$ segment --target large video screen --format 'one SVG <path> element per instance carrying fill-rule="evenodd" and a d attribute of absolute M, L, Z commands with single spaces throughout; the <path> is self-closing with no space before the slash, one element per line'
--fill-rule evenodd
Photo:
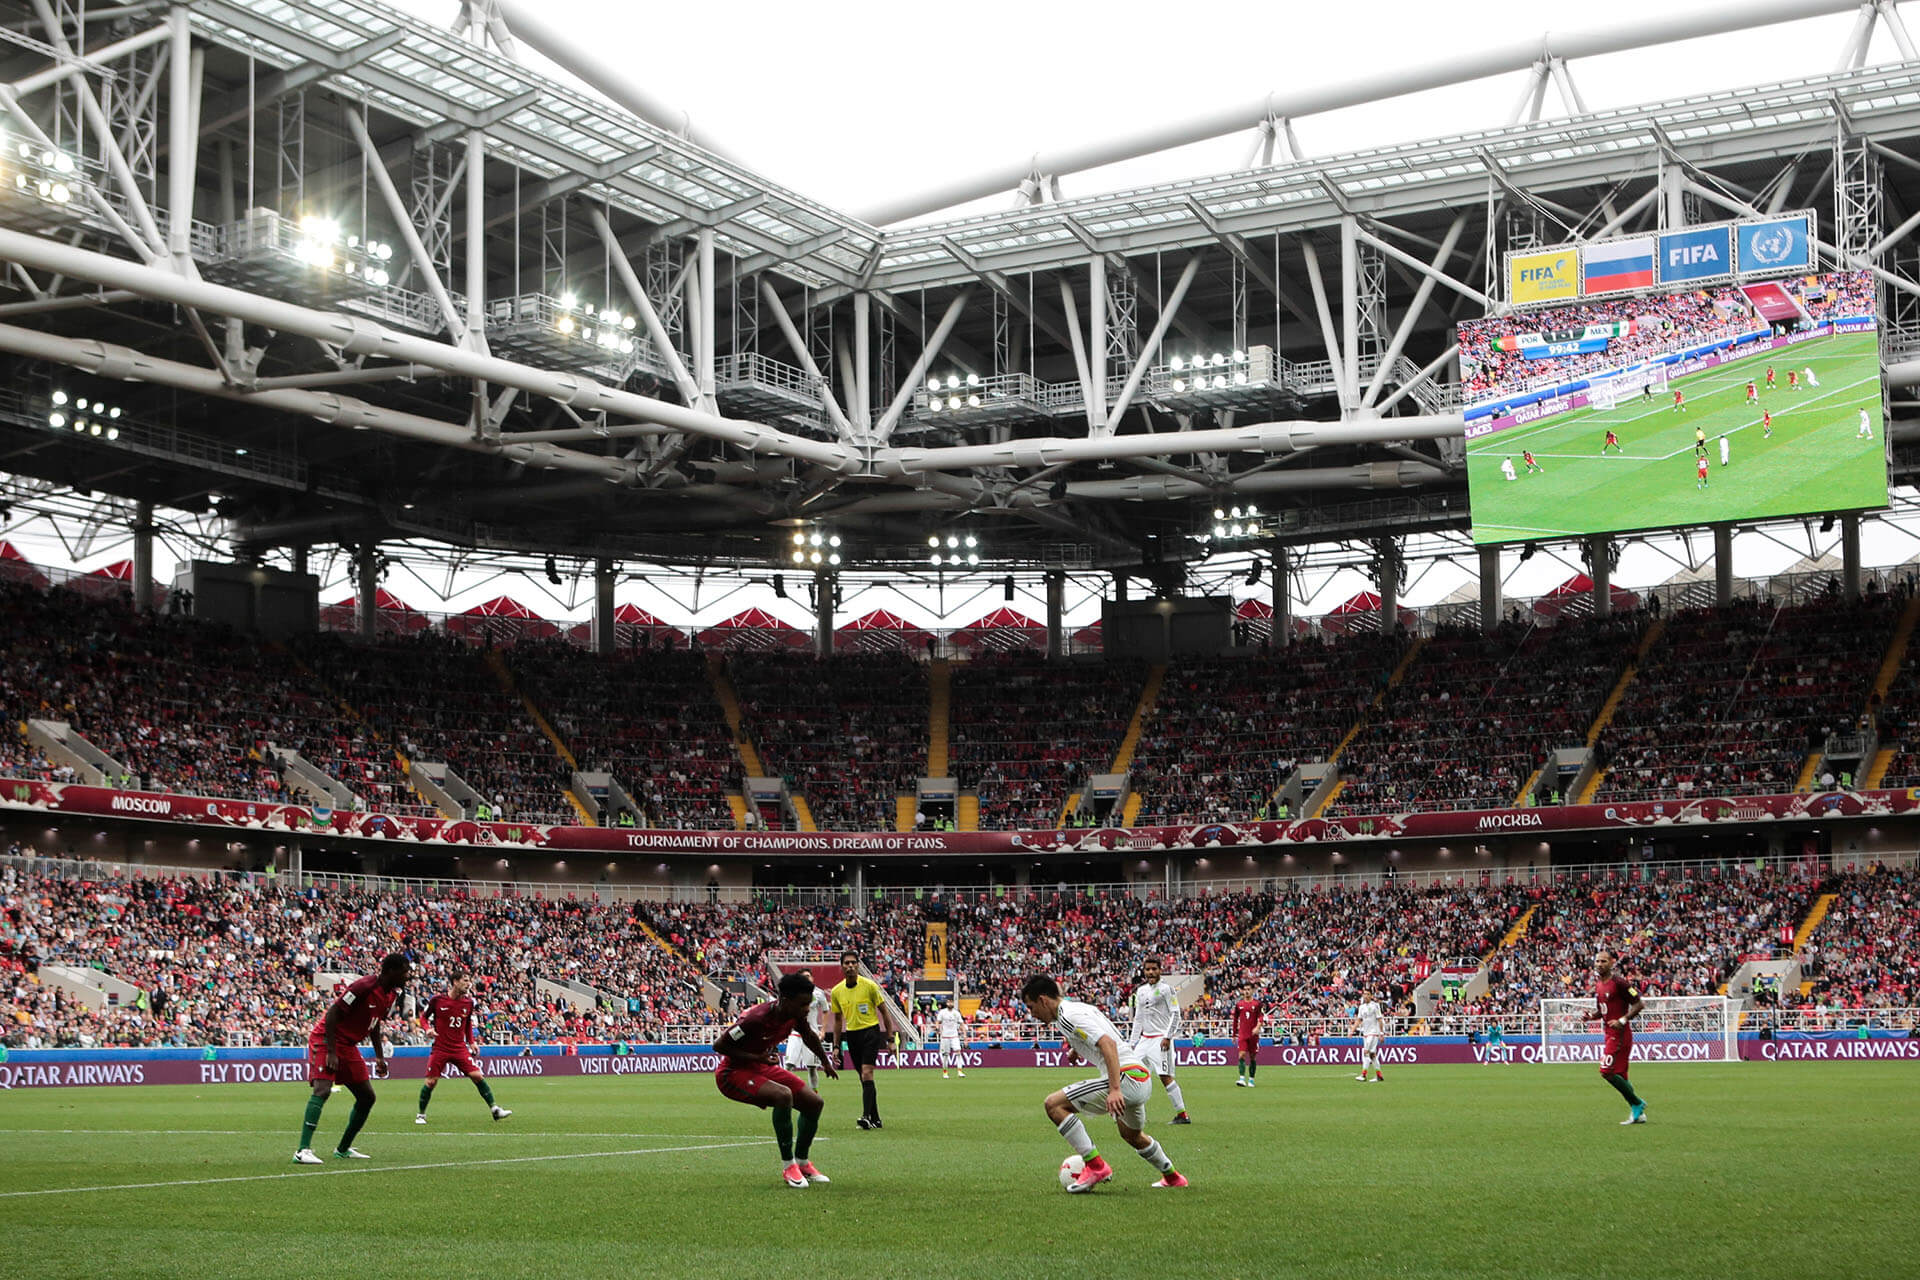
<path fill-rule="evenodd" d="M 1661 296 L 1603 299 L 1463 323 L 1459 334 L 1473 536 L 1477 543 L 1498 543 L 1882 507 L 1888 492 L 1874 285 L 1863 271 L 1719 285 Z"/>

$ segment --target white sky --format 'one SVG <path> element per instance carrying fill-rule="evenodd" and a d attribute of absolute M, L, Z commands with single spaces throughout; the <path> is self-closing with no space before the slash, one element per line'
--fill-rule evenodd
<path fill-rule="evenodd" d="M 1138 134 L 1166 123 L 1358 77 L 1422 67 L 1487 47 L 1529 44 L 1543 33 L 1618 29 L 1729 6 L 1692 0 L 1611 0 L 1607 5 L 1459 6 L 1405 0 L 1212 6 L 1198 10 L 1121 0 L 1099 4 L 984 0 L 962 7 L 843 0 L 827 7 L 739 0 L 697 24 L 677 16 L 690 11 L 623 0 L 540 0 L 542 10 L 575 28 L 583 45 L 616 52 L 649 95 L 686 113 L 696 129 L 763 174 L 801 194 L 852 212 L 1054 150 Z M 1848 13 L 1571 63 L 1572 78 L 1591 109 L 1605 109 L 1833 71 L 1853 21 Z M 1511 115 L 1525 79 L 1517 74 L 1295 122 L 1307 153 L 1324 154 L 1500 125 Z M 756 589 L 629 581 L 618 595 L 673 622 L 709 623 L 751 604 L 808 626 L 805 606 Z M 1067 196 L 1236 169 L 1246 160 L 1253 136 L 1243 134 L 1060 180 Z M 541 579 L 459 581 L 446 607 L 431 599 L 446 579 L 423 583 L 398 572 L 385 584 L 421 607 L 461 609 L 505 591 L 551 616 L 586 617 L 590 596 L 575 587 L 552 589 Z M 843 619 L 882 606 L 921 624 L 962 624 L 1002 603 L 998 587 L 952 594 L 944 601 L 850 584 Z M 0 530 L 37 562 L 88 569 L 127 556 L 127 542 L 106 540 L 79 562 L 41 526 Z M 1742 534 L 1734 549 L 1740 576 L 1779 572 L 1796 560 L 1793 533 Z M 1510 597 L 1545 594 L 1577 568 L 1544 553 L 1522 566 L 1508 556 Z M 1901 564 L 1920 551 L 1920 539 L 1883 520 L 1864 528 L 1863 555 L 1869 565 Z M 1298 613 L 1322 613 L 1369 584 L 1354 572 L 1296 583 Z M 1615 582 L 1639 588 L 1673 576 L 1674 556 L 1638 543 L 1625 548 Z M 1406 604 L 1434 603 L 1473 579 L 1470 554 L 1436 566 L 1408 588 Z M 444 27 L 459 12 L 456 0 L 390 0 L 397 7 Z M 1091 592 L 1069 598 L 1069 624 L 1080 626 L 1099 617 Z M 1884 28 L 1876 33 L 1872 61 L 1899 57 Z M 1044 602 L 1023 592 L 1013 607 L 1044 617 Z M 322 584 L 327 602 L 353 591 L 337 576 Z M 523 45 L 523 56 L 548 75 L 566 75 Z M 1546 113 L 1565 114 L 1556 89 L 1548 91 Z M 1012 203 L 1005 195 L 974 206 L 992 210 Z M 1814 550 L 1828 550 L 1838 534 L 1816 538 Z"/>

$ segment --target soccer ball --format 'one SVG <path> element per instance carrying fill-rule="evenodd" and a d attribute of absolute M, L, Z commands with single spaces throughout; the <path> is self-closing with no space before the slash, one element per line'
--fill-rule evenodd
<path fill-rule="evenodd" d="M 1080 1156 L 1076 1154 L 1068 1157 L 1061 1163 L 1058 1173 L 1060 1183 L 1063 1188 L 1070 1187 L 1076 1178 L 1085 1168 L 1085 1160 Z"/>

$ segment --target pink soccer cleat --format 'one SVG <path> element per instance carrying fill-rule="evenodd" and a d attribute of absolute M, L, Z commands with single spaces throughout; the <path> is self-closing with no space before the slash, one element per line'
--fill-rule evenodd
<path fill-rule="evenodd" d="M 1161 1179 L 1149 1185 L 1154 1189 L 1170 1189 L 1187 1188 L 1189 1184 L 1188 1180 L 1176 1171 L 1168 1170 Z"/>
<path fill-rule="evenodd" d="M 808 1182 L 814 1183 L 827 1184 L 831 1182 L 830 1178 L 819 1170 L 810 1160 L 799 1164 L 799 1170 Z"/>
<path fill-rule="evenodd" d="M 1082 1193 L 1089 1192 L 1097 1185 L 1113 1178 L 1114 1172 L 1109 1164 L 1101 1156 L 1087 1163 L 1066 1189 L 1071 1193 Z"/>
<path fill-rule="evenodd" d="M 798 1163 L 789 1163 L 784 1170 L 784 1179 L 787 1186 L 803 1189 L 809 1185 L 808 1179 Z"/>

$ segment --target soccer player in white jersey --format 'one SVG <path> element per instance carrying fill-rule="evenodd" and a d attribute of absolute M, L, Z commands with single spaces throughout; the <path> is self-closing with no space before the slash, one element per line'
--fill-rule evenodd
<path fill-rule="evenodd" d="M 965 1078 L 964 1063 L 961 1050 L 965 1023 L 963 1015 L 958 1011 L 952 999 L 948 999 L 936 1013 L 935 1017 L 943 1079 L 949 1078 L 949 1063 L 961 1078 Z"/>
<path fill-rule="evenodd" d="M 1046 1114 L 1085 1165 L 1066 1189 L 1073 1193 L 1085 1193 L 1114 1176 L 1114 1171 L 1099 1153 L 1080 1116 L 1111 1114 L 1121 1137 L 1162 1174 L 1153 1188 L 1185 1188 L 1189 1182 L 1177 1172 L 1158 1142 L 1144 1132 L 1146 1104 L 1151 1095 L 1152 1073 L 1122 1041 L 1112 1022 L 1093 1005 L 1063 999 L 1053 977 L 1036 973 L 1024 983 L 1020 996 L 1037 1022 L 1057 1028 L 1073 1055 L 1102 1068 L 1103 1073 L 1049 1094 L 1044 1103 Z"/>
<path fill-rule="evenodd" d="M 1868 410 L 1863 407 L 1858 410 L 1858 422 L 1856 434 L 1856 438 L 1864 438 L 1869 440 L 1873 438 Z"/>
<path fill-rule="evenodd" d="M 1818 388 L 1820 384 L 1811 366 L 1807 366 L 1802 373 L 1802 379 L 1807 385 Z"/>
<path fill-rule="evenodd" d="M 1175 1041 L 1180 1027 L 1180 1009 L 1173 985 L 1163 979 L 1161 960 L 1148 958 L 1142 965 L 1142 980 L 1133 996 L 1133 1019 L 1130 1031 L 1133 1051 L 1139 1054 L 1142 1061 L 1158 1077 L 1176 1111 L 1172 1123 L 1178 1125 L 1190 1124 L 1181 1089 L 1175 1077 Z"/>
<path fill-rule="evenodd" d="M 1362 1071 L 1355 1079 L 1366 1083 L 1371 1072 L 1373 1082 L 1383 1082 L 1379 1061 L 1379 1047 L 1384 1031 L 1384 1015 L 1378 998 L 1369 993 L 1365 1001 L 1358 1006 L 1355 1018 L 1355 1028 L 1362 1037 Z"/>
<path fill-rule="evenodd" d="M 822 1064 L 805 1045 L 797 1028 L 789 1037 L 785 1049 L 785 1065 L 788 1070 L 796 1072 L 805 1069 L 810 1087 L 818 1090 L 818 1071 Z M 830 1009 L 830 999 L 827 993 L 816 986 L 813 990 L 807 1021 L 808 1026 L 818 1035 L 823 1031 L 826 1016 Z M 797 972 L 812 982 L 811 969 L 802 969 Z"/>

